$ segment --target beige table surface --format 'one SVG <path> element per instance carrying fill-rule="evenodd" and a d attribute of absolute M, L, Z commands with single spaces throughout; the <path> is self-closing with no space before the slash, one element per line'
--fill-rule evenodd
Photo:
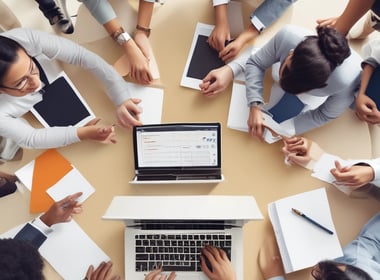
<path fill-rule="evenodd" d="M 212 8 L 209 0 L 169 0 L 156 11 L 152 24 L 153 31 L 151 39 L 161 75 L 160 81 L 156 82 L 165 88 L 162 122 L 222 122 L 222 168 L 226 178 L 225 182 L 215 185 L 200 184 L 178 185 L 160 185 L 132 186 L 127 182 L 133 177 L 133 158 L 131 132 L 117 126 L 117 145 L 103 145 L 91 142 L 75 144 L 58 150 L 73 163 L 95 188 L 97 192 L 84 203 L 85 212 L 74 218 L 86 232 L 110 257 L 114 262 L 114 272 L 124 276 L 123 257 L 123 226 L 122 222 L 103 221 L 101 218 L 114 195 L 251 195 L 255 197 L 265 217 L 264 221 L 250 222 L 244 228 L 244 249 L 245 269 L 244 279 L 262 279 L 257 263 L 257 254 L 260 246 L 272 229 L 267 216 L 267 204 L 279 198 L 321 187 L 326 187 L 334 221 L 342 245 L 352 240 L 366 221 L 380 209 L 378 201 L 371 199 L 354 199 L 348 197 L 331 186 L 311 177 L 309 171 L 296 167 L 289 167 L 284 164 L 280 142 L 270 145 L 252 140 L 247 134 L 226 128 L 231 87 L 215 99 L 206 99 L 196 91 L 179 86 L 180 80 L 191 43 L 196 22 L 213 23 Z M 352 112 L 348 111 L 340 118 L 323 127 L 306 134 L 311 138 L 317 141 L 330 152 L 346 158 L 368 158 L 371 154 L 371 148 L 367 126 L 356 119 Z M 310 0 L 300 0 L 254 43 L 260 46 L 285 23 L 292 23 L 311 28 L 315 27 L 315 19 L 336 15 L 344 8 L 346 1 Z M 96 114 L 102 118 L 104 123 L 115 123 L 115 112 L 113 104 L 108 100 L 99 83 L 88 72 L 69 66 L 63 66 Z M 29 212 L 29 192 L 16 193 L 0 200 L 0 233 L 33 217 Z M 86 46 L 100 54 L 112 64 L 121 54 L 114 43 L 108 38 Z M 36 157 L 42 150 L 24 150 L 24 155 L 21 161 L 9 162 L 1 166 L 1 170 L 13 172 Z M 22 21 L 22 15 L 27 12 L 29 0 L 19 0 L 10 4 Z M 287 279 L 304 279 L 310 272 L 306 270 L 288 275 Z M 46 279 L 61 279 L 47 263 L 46 272 Z M 41 25 L 45 29 L 51 28 L 40 17 Z M 22 25 L 34 27 L 35 22 L 27 21 Z M 249 14 L 251 8 L 245 3 L 245 15 Z M 245 1 L 255 7 L 259 1 Z M 266 78 L 266 87 L 270 87 L 271 79 Z M 37 121 L 27 117 L 37 126 Z"/>

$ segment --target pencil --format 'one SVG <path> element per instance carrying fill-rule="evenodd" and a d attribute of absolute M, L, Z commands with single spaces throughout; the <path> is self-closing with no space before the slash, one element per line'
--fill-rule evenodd
<path fill-rule="evenodd" d="M 296 209 L 292 208 L 292 211 L 297 215 L 305 219 L 309 222 L 313 224 L 326 232 L 332 235 L 334 234 L 333 232 L 325 227 L 314 220 L 310 218 L 300 211 Z"/>

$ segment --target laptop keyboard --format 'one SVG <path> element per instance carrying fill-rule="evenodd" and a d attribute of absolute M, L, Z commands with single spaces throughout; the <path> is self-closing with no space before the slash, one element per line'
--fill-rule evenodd
<path fill-rule="evenodd" d="M 231 235 L 223 233 L 217 234 L 205 234 L 178 234 L 168 235 L 164 234 L 144 235 L 135 235 L 136 265 L 136 272 L 144 272 L 154 270 L 161 262 L 164 271 L 201 271 L 200 262 L 201 249 L 206 245 L 212 245 L 224 249 L 230 260 L 231 252 Z"/>

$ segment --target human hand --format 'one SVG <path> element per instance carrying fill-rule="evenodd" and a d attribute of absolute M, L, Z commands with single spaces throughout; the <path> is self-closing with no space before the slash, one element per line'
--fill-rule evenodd
<path fill-rule="evenodd" d="M 317 21 L 316 21 L 318 26 L 321 27 L 328 27 L 335 28 L 336 23 L 338 19 L 338 17 L 330 17 L 332 18 L 322 19 L 317 19 Z"/>
<path fill-rule="evenodd" d="M 83 209 L 81 204 L 76 201 L 82 194 L 82 192 L 79 192 L 72 195 L 70 195 L 59 201 L 54 203 L 40 218 L 43 223 L 50 227 L 51 226 L 58 223 L 68 222 L 72 219 L 72 215 L 82 213 Z"/>
<path fill-rule="evenodd" d="M 264 279 L 269 279 L 273 277 L 286 275 L 285 274 L 283 267 L 282 259 L 281 259 L 279 250 L 274 235 L 270 234 L 265 240 L 263 244 L 260 248 L 258 256 L 258 263 Z"/>
<path fill-rule="evenodd" d="M 124 44 L 124 48 L 130 65 L 130 77 L 138 83 L 143 84 L 149 84 L 153 80 L 149 65 L 149 53 L 147 50 L 149 43 L 148 38 L 144 38 L 139 32 L 134 38 L 138 41 L 136 42 L 133 40 L 129 40 L 127 44 Z M 141 46 L 144 49 L 140 49 Z"/>
<path fill-rule="evenodd" d="M 130 128 L 134 126 L 138 126 L 143 124 L 142 123 L 139 118 L 139 114 L 143 111 L 137 106 L 141 101 L 141 99 L 134 98 L 130 98 L 120 105 L 117 110 L 117 117 L 118 123 L 122 126 L 126 128 Z"/>
<path fill-rule="evenodd" d="M 251 108 L 250 106 L 250 111 L 249 116 L 247 121 L 248 127 L 248 131 L 250 135 L 260 140 L 261 141 L 263 141 L 263 132 L 264 128 L 263 121 L 264 121 L 263 114 L 260 108 L 256 106 L 252 106 Z"/>
<path fill-rule="evenodd" d="M 243 47 L 244 46 L 244 42 L 238 38 L 234 40 L 229 42 L 229 44 L 219 52 L 219 57 L 226 63 L 230 62 L 232 60 L 238 55 L 240 51 Z"/>
<path fill-rule="evenodd" d="M 146 275 L 145 280 L 173 280 L 176 278 L 176 274 L 173 270 L 169 275 L 163 274 L 162 273 L 162 267 L 160 267 L 156 269 L 150 272 L 150 273 Z"/>
<path fill-rule="evenodd" d="M 225 47 L 225 43 L 229 41 L 230 41 L 231 37 L 230 36 L 230 30 L 229 25 L 227 21 L 224 21 L 217 24 L 216 24 L 209 37 L 207 41 L 212 48 L 219 52 L 223 50 Z"/>
<path fill-rule="evenodd" d="M 335 168 L 330 170 L 331 174 L 335 177 L 336 181 L 334 183 L 337 185 L 342 185 L 350 187 L 354 190 L 358 188 L 371 182 L 374 178 L 374 170 L 369 166 L 362 166 L 358 165 L 348 166 L 343 167 L 339 161 L 335 161 Z"/>
<path fill-rule="evenodd" d="M 249 24 L 239 36 L 234 40 L 230 41 L 226 47 L 222 50 L 219 52 L 219 56 L 223 61 L 227 63 L 236 58 L 245 45 L 250 41 L 257 37 L 260 33 L 253 24 Z"/>
<path fill-rule="evenodd" d="M 224 66 L 210 71 L 202 81 L 202 82 L 199 86 L 201 90 L 202 93 L 207 97 L 214 97 L 226 89 L 231 81 L 233 80 L 233 74 L 232 69 L 228 66 Z"/>
<path fill-rule="evenodd" d="M 104 144 L 116 143 L 116 135 L 115 130 L 113 125 L 109 126 L 99 125 L 100 118 L 95 118 L 86 124 L 85 126 L 78 128 L 77 133 L 78 133 L 78 137 L 82 140 L 90 140 L 97 141 Z"/>
<path fill-rule="evenodd" d="M 201 268 L 202 270 L 210 280 L 235 280 L 236 278 L 234 270 L 230 261 L 225 251 L 222 249 L 207 245 L 202 249 L 201 262 Z M 212 267 L 212 271 L 208 268 L 206 262 L 205 258 L 207 258 L 210 263 Z"/>
<path fill-rule="evenodd" d="M 117 275 L 115 276 L 111 276 L 113 263 L 111 261 L 107 262 L 102 262 L 94 271 L 94 269 L 93 265 L 90 265 L 88 269 L 85 277 L 84 280 L 119 280 L 122 278 L 121 277 Z"/>
<path fill-rule="evenodd" d="M 311 161 L 311 157 L 309 153 L 311 145 L 311 141 L 305 138 L 301 137 L 293 137 L 291 138 L 283 138 L 283 141 L 284 145 L 282 149 L 283 152 L 287 162 L 292 165 L 296 164 L 304 167 Z"/>
<path fill-rule="evenodd" d="M 357 98 L 356 99 L 356 114 L 359 119 L 363 121 L 365 121 L 370 124 L 376 124 L 380 123 L 380 113 L 377 108 L 376 104 L 371 98 L 364 94 L 359 94 Z"/>

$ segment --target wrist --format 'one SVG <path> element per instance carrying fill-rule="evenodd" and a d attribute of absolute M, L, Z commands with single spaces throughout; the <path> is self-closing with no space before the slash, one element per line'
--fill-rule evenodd
<path fill-rule="evenodd" d="M 38 226 L 42 226 L 41 225 L 40 221 L 41 222 L 45 225 L 50 228 L 54 223 L 55 225 L 55 223 L 51 217 L 45 213 L 43 214 L 38 218 L 34 219 L 32 223 Z M 38 220 L 39 218 L 40 222 Z"/>
<path fill-rule="evenodd" d="M 136 29 L 135 34 L 140 33 L 142 33 L 146 35 L 147 38 L 148 36 L 148 39 L 151 33 L 151 28 L 147 27 L 137 24 L 136 27 Z"/>
<path fill-rule="evenodd" d="M 245 41 L 245 42 L 255 38 L 256 37 L 260 35 L 260 33 L 259 31 L 251 22 L 243 31 L 239 37 L 241 36 Z"/>
<path fill-rule="evenodd" d="M 263 108 L 264 104 L 262 101 L 254 101 L 252 102 L 248 105 L 252 108 L 250 109 L 255 108 L 261 110 Z"/>
<path fill-rule="evenodd" d="M 227 4 L 223 4 L 215 6 L 214 11 L 215 9 L 215 25 L 218 26 L 224 24 L 225 24 L 228 22 L 227 11 Z"/>
<path fill-rule="evenodd" d="M 89 138 L 89 129 L 90 127 L 85 126 L 83 127 L 79 127 L 77 130 L 77 135 L 78 137 L 81 141 L 86 140 Z"/>
<path fill-rule="evenodd" d="M 131 38 L 129 34 L 127 32 L 123 31 L 125 30 L 121 27 L 119 28 L 111 34 L 112 39 L 116 42 L 121 46 L 129 42 Z"/>

